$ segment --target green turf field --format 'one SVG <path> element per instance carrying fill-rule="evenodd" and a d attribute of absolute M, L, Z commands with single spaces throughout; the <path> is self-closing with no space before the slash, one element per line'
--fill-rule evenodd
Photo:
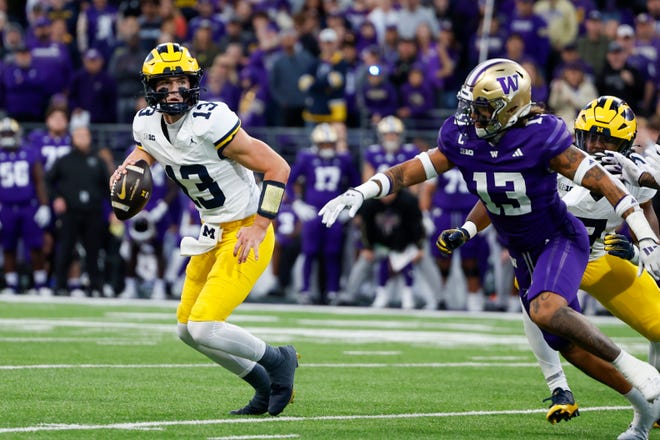
<path fill-rule="evenodd" d="M 302 356 L 296 378 L 296 400 L 278 417 L 263 416 L 250 418 L 229 416 L 227 411 L 243 406 L 252 395 L 249 386 L 180 342 L 175 333 L 175 303 L 154 303 L 143 301 L 90 300 L 79 302 L 65 299 L 41 300 L 30 297 L 0 298 L 0 439 L 362 439 L 613 439 L 626 428 L 633 415 L 627 400 L 568 365 L 566 371 L 583 414 L 577 418 L 554 426 L 545 421 L 545 403 L 540 402 L 550 394 L 524 338 L 520 316 L 501 313 L 468 314 L 440 312 L 373 311 L 369 309 L 244 304 L 231 319 L 273 344 L 293 343 Z M 646 340 L 611 318 L 597 318 L 597 325 L 632 353 L 646 359 Z M 650 439 L 660 439 L 660 430 L 654 430 Z"/>

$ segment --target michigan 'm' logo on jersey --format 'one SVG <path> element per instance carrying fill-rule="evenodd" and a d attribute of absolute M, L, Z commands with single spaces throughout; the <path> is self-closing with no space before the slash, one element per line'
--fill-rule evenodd
<path fill-rule="evenodd" d="M 204 222 L 215 223 L 223 223 L 244 218 L 255 213 L 257 209 L 259 190 L 252 171 L 223 156 L 222 152 L 234 137 L 240 128 L 240 119 L 224 103 L 201 101 L 168 129 L 159 112 L 149 107 L 138 112 L 133 123 L 133 134 L 138 147 L 146 151 L 163 165 L 167 174 L 195 204 Z"/>

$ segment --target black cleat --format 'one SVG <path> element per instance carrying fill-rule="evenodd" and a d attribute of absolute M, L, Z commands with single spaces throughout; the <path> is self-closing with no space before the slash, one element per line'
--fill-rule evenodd
<path fill-rule="evenodd" d="M 288 404 L 293 402 L 295 393 L 293 388 L 295 371 L 298 365 L 298 360 L 299 356 L 294 347 L 290 345 L 278 347 L 283 357 L 283 361 L 277 368 L 269 372 L 271 380 L 271 386 L 270 397 L 268 405 L 268 413 L 272 416 L 279 415 L 285 408 Z"/>
<path fill-rule="evenodd" d="M 255 404 L 251 401 L 244 407 L 236 410 L 229 411 L 229 415 L 261 415 L 266 413 L 268 409 L 268 405 L 266 404 L 263 405 Z"/>
<path fill-rule="evenodd" d="M 551 424 L 555 424 L 563 420 L 568 421 L 574 417 L 579 416 L 578 406 L 575 402 L 572 392 L 564 389 L 557 388 L 553 391 L 551 396 L 543 400 L 544 402 L 550 400 L 552 404 L 546 414 L 546 418 Z"/>

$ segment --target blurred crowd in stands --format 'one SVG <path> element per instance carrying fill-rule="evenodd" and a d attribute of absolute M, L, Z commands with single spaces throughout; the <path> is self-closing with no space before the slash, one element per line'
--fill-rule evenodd
<path fill-rule="evenodd" d="M 185 44 L 204 69 L 202 100 L 222 100 L 239 115 L 245 129 L 295 127 L 304 129 L 311 149 L 298 152 L 287 198 L 278 221 L 278 247 L 262 297 L 306 303 L 365 303 L 382 307 L 394 303 L 431 308 L 516 309 L 505 253 L 489 233 L 455 264 L 433 253 L 434 232 L 459 224 L 458 201 L 474 201 L 461 192 L 460 175 L 452 175 L 412 192 L 420 207 L 417 235 L 397 238 L 396 244 L 365 226 L 367 221 L 384 221 L 380 214 L 338 224 L 337 235 L 319 228 L 315 210 L 345 188 L 428 147 L 406 137 L 407 132 L 438 129 L 442 115 L 455 109 L 457 91 L 466 73 L 483 58 L 504 57 L 519 61 L 533 76 L 533 100 L 544 103 L 571 127 L 578 111 L 593 98 L 607 93 L 623 98 L 637 112 L 640 129 L 637 144 L 654 143 L 660 128 L 660 0 L 159 0 L 93 1 L 31 0 L 24 2 L 0 1 L 0 113 L 24 125 L 19 147 L 0 146 L 0 206 L 12 203 L 10 190 L 2 191 L 18 168 L 8 166 L 21 151 L 36 151 L 28 164 L 40 163 L 43 179 L 48 199 L 30 201 L 34 213 L 46 202 L 52 215 L 37 222 L 46 239 L 24 243 L 11 255 L 17 237 L 8 233 L 14 225 L 1 225 L 5 292 L 38 291 L 95 296 L 158 297 L 176 296 L 183 263 L 175 249 L 180 236 L 194 234 L 199 221 L 196 212 L 156 167 L 153 176 L 159 187 L 144 214 L 125 224 L 112 217 L 106 197 L 95 194 L 92 174 L 109 173 L 130 145 L 130 138 L 120 150 L 88 140 L 78 132 L 107 124 L 129 125 L 137 109 L 145 107 L 140 72 L 146 54 L 159 43 L 173 41 Z M 90 169 L 90 181 L 72 179 L 63 160 L 73 151 L 104 166 Z M 372 130 L 375 146 L 356 150 L 345 134 L 352 129 Z M 473 294 L 454 300 L 446 296 L 453 272 L 462 272 L 463 289 Z M 326 171 L 322 186 L 309 184 L 320 175 L 307 169 L 313 161 L 308 155 L 318 155 L 324 168 L 339 167 L 336 175 Z M 462 196 L 452 201 L 439 201 L 434 196 L 452 189 Z M 369 210 L 395 212 L 400 200 Z M 437 218 L 456 208 L 450 224 Z M 375 225 L 376 231 L 394 227 L 392 223 Z M 403 284 L 385 291 L 392 280 Z M 325 143 L 333 153 L 323 153 Z"/>

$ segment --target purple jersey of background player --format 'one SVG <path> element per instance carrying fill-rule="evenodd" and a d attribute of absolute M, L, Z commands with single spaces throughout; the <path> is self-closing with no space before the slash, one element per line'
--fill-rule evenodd
<path fill-rule="evenodd" d="M 44 171 L 48 171 L 57 159 L 70 152 L 72 148 L 71 143 L 71 137 L 68 133 L 60 137 L 50 136 L 46 130 L 39 130 L 32 133 L 29 138 L 29 143 L 32 148 L 39 152 L 44 169 Z"/>
<path fill-rule="evenodd" d="M 474 126 L 458 126 L 453 117 L 448 118 L 439 131 L 438 147 L 461 172 L 471 193 L 478 195 L 486 207 L 490 220 L 503 244 L 510 250 L 523 304 L 528 311 L 532 299 L 544 291 L 551 291 L 564 297 L 571 308 L 580 311 L 577 293 L 589 256 L 589 240 L 583 224 L 567 211 L 566 206 L 557 193 L 557 174 L 549 168 L 550 161 L 572 145 L 572 138 L 563 121 L 552 114 L 529 117 L 526 126 L 511 128 L 503 132 L 495 146 L 476 136 Z M 542 330 L 544 337 L 551 347 L 559 351 L 570 342 Z M 533 272 L 534 267 L 542 267 L 543 271 Z"/>
<path fill-rule="evenodd" d="M 341 194 L 350 187 L 359 185 L 361 181 L 357 168 L 349 153 L 337 153 L 333 158 L 321 158 L 312 148 L 299 152 L 290 173 L 289 182 L 295 182 L 304 177 L 304 184 L 302 198 L 306 203 L 319 209 L 331 199 Z M 291 192 L 289 195 L 293 201 L 293 187 L 289 186 Z"/>
<path fill-rule="evenodd" d="M 2 225 L 2 237 L 1 244 L 5 250 L 16 250 L 18 240 L 22 237 L 27 247 L 32 249 L 39 248 L 43 245 L 43 233 L 34 220 L 34 216 L 39 206 L 32 170 L 34 165 L 40 161 L 36 151 L 32 149 L 26 148 L 14 150 L 0 149 L 0 221 Z"/>
<path fill-rule="evenodd" d="M 295 240 L 293 235 L 296 229 L 296 224 L 298 220 L 297 216 L 293 210 L 292 204 L 287 201 L 283 201 L 278 212 L 276 219 L 276 225 L 275 234 L 276 240 L 280 245 L 285 246 L 289 244 Z"/>
<path fill-rule="evenodd" d="M 373 144 L 366 149 L 364 160 L 371 165 L 376 172 L 381 172 L 393 166 L 415 157 L 420 151 L 416 145 L 407 143 L 402 145 L 398 151 L 394 153 L 387 152 L 383 146 L 378 144 Z"/>
<path fill-rule="evenodd" d="M 431 214 L 436 232 L 457 227 L 463 223 L 474 205 L 478 201 L 478 197 L 470 193 L 461 173 L 458 169 L 453 168 L 438 176 L 435 190 L 432 197 L 431 206 Z M 485 239 L 480 235 L 478 235 L 460 247 L 461 258 L 477 258 L 480 251 L 483 247 Z M 435 245 L 437 234 L 431 234 L 430 239 L 431 254 L 437 258 L 446 258 Z"/>

